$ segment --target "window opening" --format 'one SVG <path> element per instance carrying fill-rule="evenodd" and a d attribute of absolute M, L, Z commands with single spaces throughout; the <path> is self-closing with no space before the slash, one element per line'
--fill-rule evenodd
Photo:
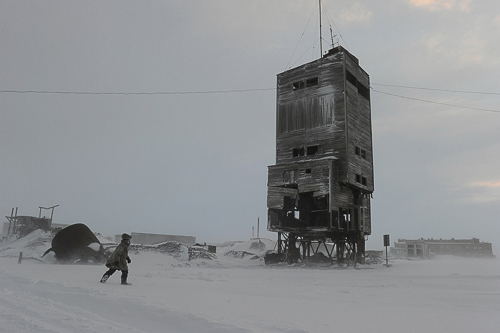
<path fill-rule="evenodd" d="M 304 80 L 297 81 L 292 83 L 293 89 L 294 90 L 304 89 L 306 87 L 310 87 L 315 86 L 319 84 L 319 78 L 317 77 L 313 77 L 315 78 L 311 78 Z"/>
<path fill-rule="evenodd" d="M 303 80 L 299 81 L 293 82 L 293 90 L 303 89 L 304 87 L 304 81 Z"/>
<path fill-rule="evenodd" d="M 355 154 L 363 158 L 363 159 L 367 159 L 367 157 L 366 150 L 359 148 L 361 147 L 356 146 L 355 149 Z"/>
<path fill-rule="evenodd" d="M 297 182 L 298 171 L 294 170 L 288 170 L 283 172 L 283 183 L 286 184 L 296 184 Z"/>
<path fill-rule="evenodd" d="M 318 77 L 313 78 L 307 79 L 306 80 L 306 87 L 309 87 L 314 86 L 319 84 L 319 80 Z"/>
<path fill-rule="evenodd" d="M 293 153 L 292 151 L 293 157 L 304 156 L 304 148 L 302 147 L 298 148 L 293 148 Z"/>
<path fill-rule="evenodd" d="M 346 71 L 346 80 L 352 84 L 356 87 L 358 86 L 358 81 L 354 75 L 348 71 Z"/>
<path fill-rule="evenodd" d="M 346 80 L 351 83 L 351 84 L 357 88 L 359 94 L 363 97 L 369 101 L 370 99 L 370 89 L 363 84 L 359 82 L 355 76 L 350 72 L 346 70 Z"/>
<path fill-rule="evenodd" d="M 363 97 L 369 101 L 370 99 L 370 92 L 369 88 L 358 82 L 358 93 Z"/>
<path fill-rule="evenodd" d="M 307 155 L 314 155 L 318 152 L 319 148 L 318 144 L 313 146 L 308 146 L 307 149 Z"/>

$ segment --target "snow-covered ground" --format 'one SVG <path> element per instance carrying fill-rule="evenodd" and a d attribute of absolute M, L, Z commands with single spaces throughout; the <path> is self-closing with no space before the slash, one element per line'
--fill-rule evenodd
<path fill-rule="evenodd" d="M 469 259 L 448 257 L 431 260 L 390 260 L 391 268 L 380 264 L 345 268 L 293 265 L 265 266 L 261 259 L 251 259 L 253 255 L 238 256 L 242 251 L 258 254 L 273 247 L 273 241 L 264 240 L 260 243 L 252 241 L 217 247 L 217 260 L 188 260 L 184 255 L 174 256 L 151 251 L 131 252 L 130 279 L 132 286 L 121 286 L 119 271 L 104 284 L 98 282 L 106 268 L 102 265 L 66 265 L 54 264 L 54 258 L 49 255 L 40 261 L 40 256 L 50 245 L 50 236 L 38 231 L 16 241 L 10 240 L 0 243 L 0 332 L 272 332 L 498 332 L 500 325 L 500 261 L 496 259 Z M 25 259 L 18 265 L 18 258 L 21 251 Z"/>

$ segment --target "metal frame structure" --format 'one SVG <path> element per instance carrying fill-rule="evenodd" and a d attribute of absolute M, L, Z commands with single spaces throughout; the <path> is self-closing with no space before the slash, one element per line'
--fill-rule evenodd
<path fill-rule="evenodd" d="M 283 254 L 286 261 L 290 264 L 305 260 L 320 253 L 325 254 L 330 260 L 331 264 L 337 264 L 338 266 L 347 265 L 355 265 L 360 262 L 364 262 L 365 254 L 364 243 L 355 238 L 341 237 L 334 239 L 323 237 L 316 237 L 300 236 L 294 233 L 286 233 L 278 232 L 277 250 L 278 254 Z"/>

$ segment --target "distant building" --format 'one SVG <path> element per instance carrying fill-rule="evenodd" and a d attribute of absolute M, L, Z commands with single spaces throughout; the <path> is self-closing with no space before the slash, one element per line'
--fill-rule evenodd
<path fill-rule="evenodd" d="M 190 236 L 172 235 L 158 234 L 144 233 L 140 233 L 132 232 L 131 234 L 132 238 L 131 242 L 134 244 L 151 245 L 158 243 L 169 242 L 169 241 L 181 243 L 185 245 L 194 245 L 196 242 L 196 237 Z M 115 242 L 118 243 L 121 241 L 121 234 L 119 235 L 115 235 Z"/>
<path fill-rule="evenodd" d="M 492 243 L 481 242 L 478 238 L 466 239 L 453 239 L 445 240 L 441 239 L 437 240 L 433 239 L 425 239 L 421 238 L 416 240 L 399 239 L 390 250 L 392 255 L 398 257 L 414 257 L 427 258 L 433 255 L 450 255 L 466 257 L 493 257 L 492 247 Z"/>
<path fill-rule="evenodd" d="M 52 223 L 51 225 L 51 229 L 54 230 L 60 230 L 65 228 L 71 224 L 64 224 L 56 223 Z"/>

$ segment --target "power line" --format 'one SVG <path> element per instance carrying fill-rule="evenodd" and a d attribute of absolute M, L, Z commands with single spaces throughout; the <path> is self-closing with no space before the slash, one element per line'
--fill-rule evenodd
<path fill-rule="evenodd" d="M 71 95 L 131 95 L 182 95 L 205 94 L 240 93 L 264 91 L 276 90 L 276 88 L 257 88 L 255 89 L 244 89 L 222 90 L 200 91 L 179 91 L 167 92 L 169 91 L 161 92 L 101 92 L 79 91 L 57 91 L 35 90 L 0 90 L 0 94 L 48 94 Z M 400 98 L 417 101 L 434 104 L 481 111 L 500 113 L 500 111 L 498 110 L 470 107 L 438 102 L 390 93 L 377 90 L 371 87 L 371 90 L 378 93 Z M 482 92 L 462 91 L 428 88 L 423 88 L 403 86 L 376 84 L 378 83 L 371 83 L 374 85 L 380 85 L 392 87 L 402 87 L 416 89 L 432 90 L 461 93 L 478 94 L 500 95 L 500 94 L 496 93 Z"/>
<path fill-rule="evenodd" d="M 424 90 L 433 91 L 440 91 L 458 93 L 476 94 L 491 95 L 500 95 L 500 93 L 490 92 L 467 91 L 461 90 L 455 90 L 443 89 L 433 88 L 419 87 L 409 86 L 399 85 L 395 85 L 376 83 L 371 83 L 371 85 L 377 85 L 387 87 L 392 87 L 410 89 Z"/>
<path fill-rule="evenodd" d="M 288 67 L 293 57 L 294 56 L 297 49 L 303 37 L 306 30 L 316 9 L 317 4 L 311 13 L 311 14 L 305 28 L 304 29 L 298 42 L 289 60 L 285 69 L 286 69 L 290 68 Z"/>
<path fill-rule="evenodd" d="M 78 91 L 56 91 L 34 90 L 0 90 L 0 93 L 25 94 L 50 94 L 83 95 L 178 95 L 201 94 L 207 94 L 230 93 L 242 93 L 246 92 L 263 91 L 274 90 L 277 88 L 257 88 L 259 89 L 224 90 L 202 91 L 185 91 L 163 92 L 100 92 Z"/>
<path fill-rule="evenodd" d="M 451 104 L 432 101 L 415 98 L 384 92 L 371 88 L 373 90 L 372 91 L 383 94 L 401 98 L 423 102 L 441 105 L 454 107 L 459 108 L 476 110 L 483 111 L 498 113 L 500 113 L 500 111 L 498 110 L 487 109 L 470 107 L 462 106 Z"/>
<path fill-rule="evenodd" d="M 229 93 L 238 93 L 260 91 L 265 91 L 274 90 L 277 88 L 255 88 L 253 89 L 244 89 L 222 90 L 196 91 L 168 91 L 160 92 L 162 91 L 152 92 L 102 92 L 80 91 L 59 91 L 37 90 L 0 90 L 0 93 L 6 94 L 10 93 L 15 94 L 62 94 L 85 95 L 161 95 L 204 94 Z M 388 87 L 392 87 L 423 90 L 440 91 L 458 93 L 492 95 L 500 95 L 500 93 L 475 91 L 454 90 L 434 88 L 417 87 L 409 86 L 395 85 L 376 83 L 371 83 L 371 85 L 378 85 Z M 301 57 L 317 43 L 315 42 Z M 371 89 L 377 92 L 381 92 L 372 88 Z"/>
<path fill-rule="evenodd" d="M 290 67 L 290 68 L 294 66 L 296 66 L 294 65 L 301 60 L 304 55 L 309 52 L 309 50 L 313 49 L 318 41 L 319 40 L 315 40 L 315 42 L 300 56 Z"/>

